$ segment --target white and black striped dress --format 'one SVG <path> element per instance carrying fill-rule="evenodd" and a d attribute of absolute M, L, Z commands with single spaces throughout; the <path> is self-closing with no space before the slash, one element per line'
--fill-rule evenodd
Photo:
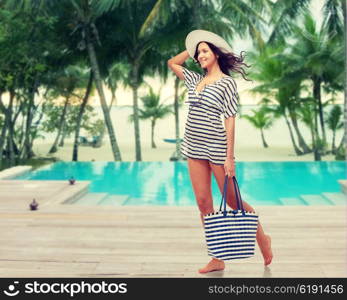
<path fill-rule="evenodd" d="M 206 85 L 200 93 L 196 92 L 196 87 L 204 76 L 183 67 L 184 81 L 188 91 L 189 112 L 186 121 L 184 137 L 181 146 L 181 153 L 188 158 L 207 160 L 215 164 L 223 165 L 225 163 L 227 147 L 226 132 L 221 119 L 222 114 L 226 118 L 233 116 L 237 113 L 238 99 L 237 87 L 234 79 L 230 76 L 224 77 L 210 84 Z"/>

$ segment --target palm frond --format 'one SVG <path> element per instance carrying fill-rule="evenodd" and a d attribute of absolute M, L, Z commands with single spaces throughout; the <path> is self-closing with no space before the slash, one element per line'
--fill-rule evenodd
<path fill-rule="evenodd" d="M 158 15 L 164 0 L 157 0 L 157 1 L 153 7 L 145 21 L 141 27 L 139 34 L 139 38 L 143 37 L 146 30 L 148 30 Z"/>
<path fill-rule="evenodd" d="M 310 0 L 288 0 L 284 1 L 276 1 L 272 6 L 273 12 L 272 17 L 270 20 L 270 24 L 273 25 L 268 41 L 269 44 L 273 44 L 280 39 L 280 38 L 290 34 L 292 30 L 293 26 L 293 21 L 299 18 L 303 14 L 307 13 L 310 2 Z"/>
<path fill-rule="evenodd" d="M 91 0 L 90 3 L 91 10 L 94 15 L 98 17 L 102 16 L 104 14 L 112 11 L 116 9 L 120 4 L 120 0 Z"/>
<path fill-rule="evenodd" d="M 263 40 L 260 28 L 262 23 L 265 24 L 266 22 L 262 15 L 250 5 L 244 1 L 223 1 L 222 6 L 220 12 L 222 16 L 227 18 L 231 26 L 237 31 L 240 36 L 243 36 L 247 28 L 250 35 L 258 48 L 263 49 L 264 47 L 264 40 Z M 257 0 L 253 2 L 258 2 Z"/>
<path fill-rule="evenodd" d="M 342 37 L 344 30 L 344 23 L 342 3 L 344 1 L 338 0 L 327 0 L 324 2 L 323 11 L 324 19 L 323 23 L 323 27 L 326 28 L 330 38 L 332 38 L 336 36 L 340 36 Z"/>

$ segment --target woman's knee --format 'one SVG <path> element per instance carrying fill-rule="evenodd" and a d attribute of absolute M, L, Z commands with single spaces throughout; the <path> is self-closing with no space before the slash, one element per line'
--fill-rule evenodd
<path fill-rule="evenodd" d="M 199 209 L 202 215 L 203 214 L 207 214 L 213 212 L 213 208 L 212 197 L 207 195 L 207 196 L 203 194 L 201 195 L 196 195 L 196 199 Z"/>

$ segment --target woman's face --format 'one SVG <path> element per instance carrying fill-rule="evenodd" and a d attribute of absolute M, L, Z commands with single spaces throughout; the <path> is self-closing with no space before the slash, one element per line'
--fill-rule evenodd
<path fill-rule="evenodd" d="M 207 43 L 203 42 L 202 41 L 199 45 L 197 50 L 198 54 L 197 59 L 200 64 L 201 67 L 203 68 L 207 68 L 207 69 L 217 62 L 217 58 L 210 48 Z"/>

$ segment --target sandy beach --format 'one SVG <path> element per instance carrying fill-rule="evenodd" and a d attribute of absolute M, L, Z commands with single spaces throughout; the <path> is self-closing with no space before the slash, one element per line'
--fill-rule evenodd
<path fill-rule="evenodd" d="M 260 131 L 251 126 L 247 120 L 243 119 L 237 116 L 235 126 L 235 156 L 237 161 L 314 161 L 313 153 L 300 156 L 296 155 L 291 144 L 288 127 L 282 119 L 276 120 L 273 126 L 264 133 L 266 141 L 269 145 L 269 148 L 264 148 L 261 141 Z M 164 142 L 165 138 L 174 138 L 175 134 L 174 117 L 175 116 L 171 115 L 166 118 L 158 121 L 155 130 L 155 141 L 157 145 L 156 149 L 150 148 L 150 122 L 141 120 L 140 125 L 142 157 L 142 161 L 168 161 L 175 150 L 175 144 Z M 118 107 L 111 110 L 111 114 L 118 144 L 119 145 L 123 161 L 135 161 L 135 147 L 133 123 L 128 122 L 128 115 L 131 113 L 132 107 Z M 111 150 L 108 136 L 106 135 L 102 147 L 98 148 L 94 148 L 90 146 L 79 146 L 79 161 L 113 161 L 113 156 Z M 34 151 L 39 156 L 46 156 L 53 142 L 54 135 L 50 135 L 43 140 L 38 138 L 34 144 Z M 65 140 L 65 146 L 52 155 L 62 160 L 69 161 L 72 159 L 72 146 L 73 140 L 70 138 Z M 182 137 L 184 132 L 184 125 L 187 111 L 183 109 L 180 115 L 180 132 Z M 307 143 L 311 141 L 308 129 L 302 123 L 300 129 Z M 255 106 L 245 106 L 242 107 L 242 113 L 247 113 Z M 336 145 L 340 142 L 343 131 L 341 130 L 337 133 L 336 140 Z M 335 160 L 334 155 L 325 155 L 321 160 Z M 331 143 L 331 132 L 327 129 L 327 135 L 329 143 Z M 102 118 L 101 110 L 97 117 Z"/>

